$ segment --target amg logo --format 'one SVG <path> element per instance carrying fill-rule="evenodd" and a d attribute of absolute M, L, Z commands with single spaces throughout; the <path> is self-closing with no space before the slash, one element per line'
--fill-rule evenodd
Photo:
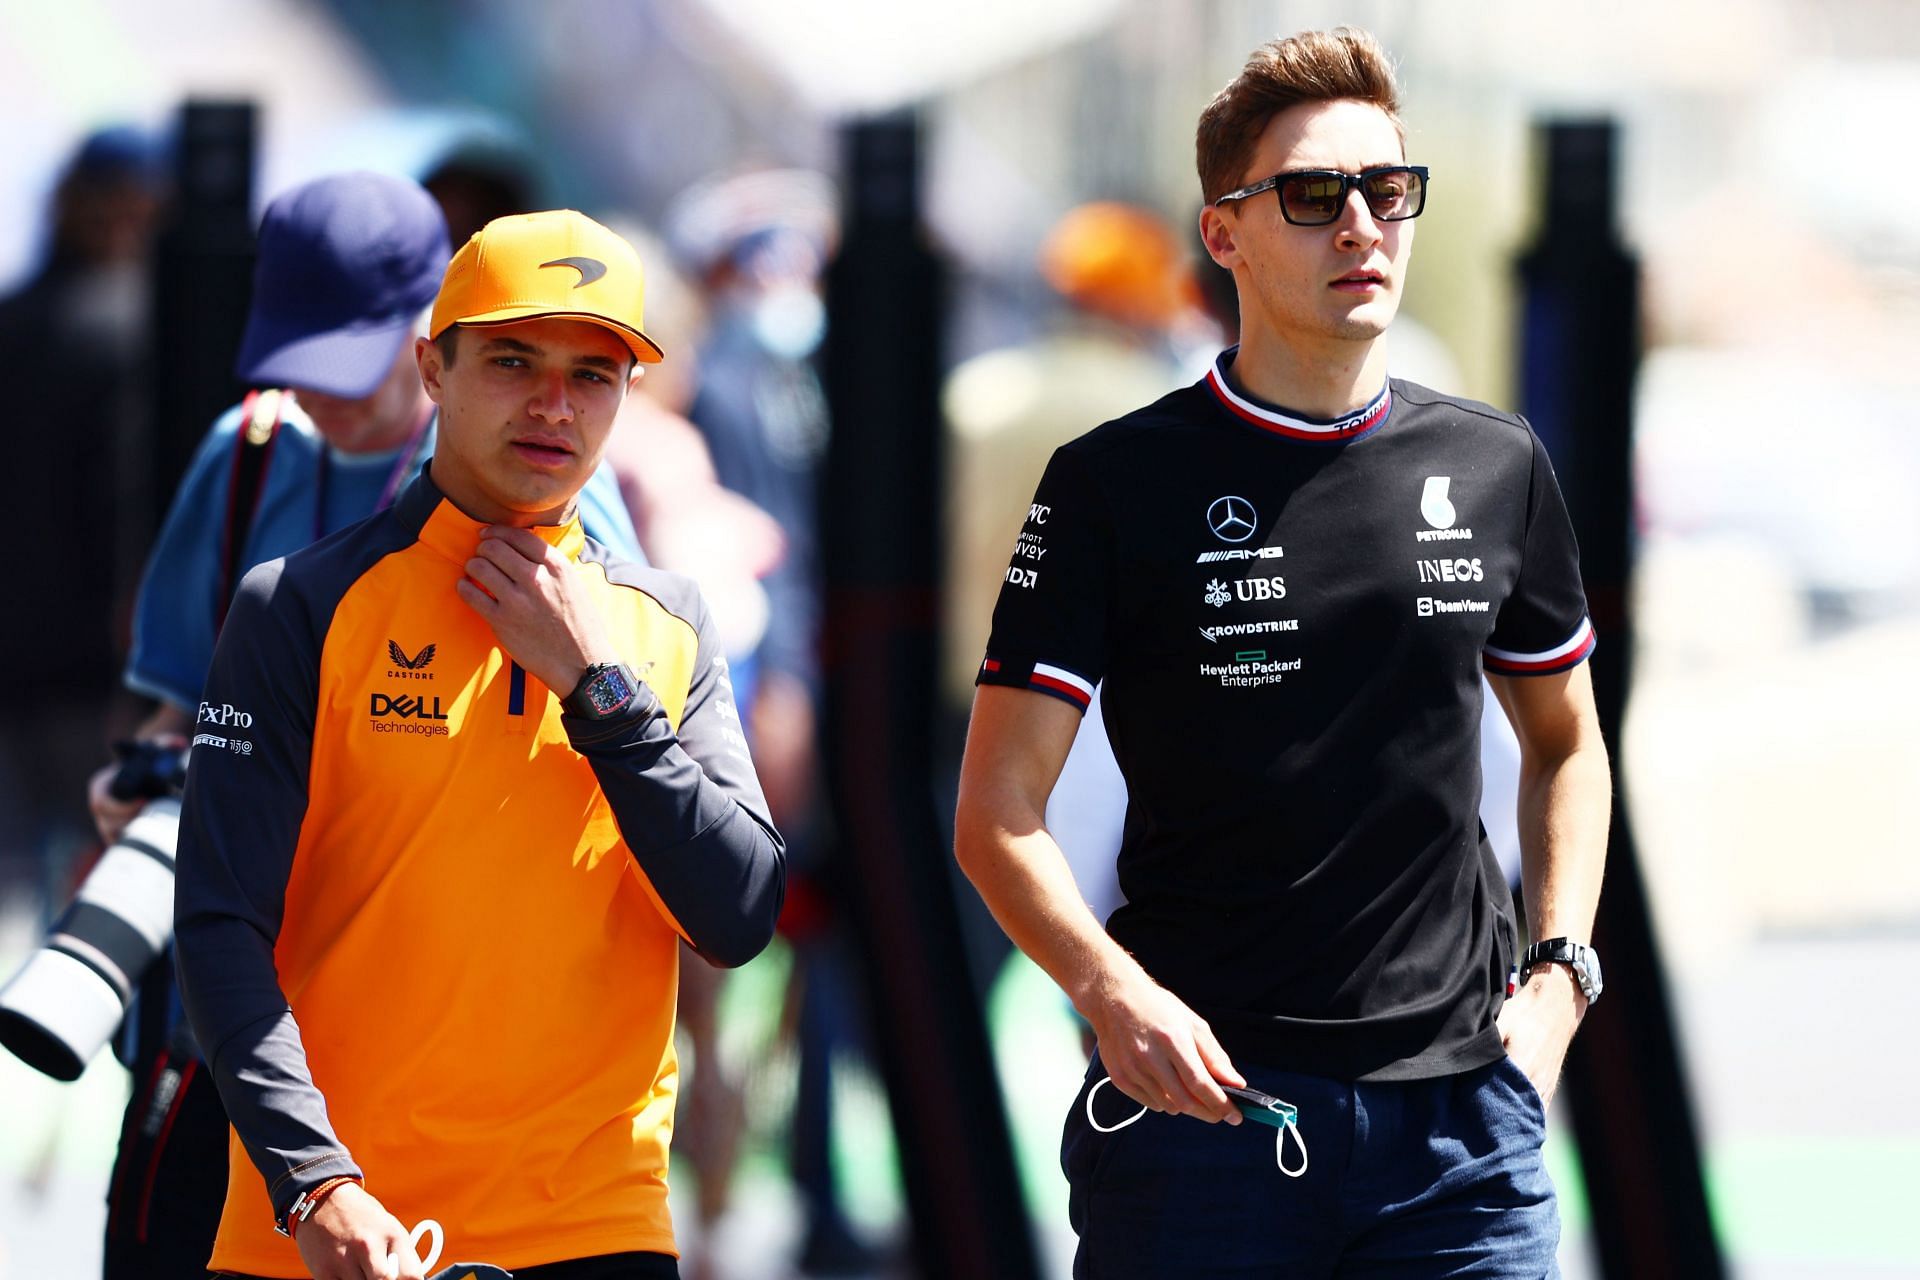
<path fill-rule="evenodd" d="M 1417 540 L 1428 542 L 1450 540 L 1470 540 L 1473 536 L 1471 528 L 1445 528 L 1447 529 L 1419 530 L 1415 533 Z"/>
<path fill-rule="evenodd" d="M 442 711 L 440 698 L 436 696 L 429 701 L 426 697 L 407 695 L 393 695 L 376 692 L 371 695 L 370 715 L 376 718 L 391 717 L 427 720 L 444 720 L 448 717 Z"/>
<path fill-rule="evenodd" d="M 1278 546 L 1255 548 L 1240 548 L 1203 552 L 1196 559 L 1194 563 L 1198 564 L 1257 559 L 1275 559 L 1283 557 L 1283 548 Z"/>
<path fill-rule="evenodd" d="M 1485 580 L 1480 557 L 1471 559 L 1433 560 L 1418 560 L 1419 581 L 1423 584 L 1437 582 L 1479 582 Z"/>

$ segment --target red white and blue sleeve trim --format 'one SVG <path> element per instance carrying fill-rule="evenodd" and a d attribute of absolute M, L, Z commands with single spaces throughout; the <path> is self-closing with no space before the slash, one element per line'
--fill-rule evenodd
<path fill-rule="evenodd" d="M 1008 661 L 989 655 L 982 664 L 978 683 L 1026 688 L 1062 699 L 1084 712 L 1090 704 L 1094 690 L 1093 683 L 1081 675 L 1062 667 L 1039 662 L 1028 664 Z"/>
<path fill-rule="evenodd" d="M 1583 618 L 1571 637 L 1560 645 L 1540 652 L 1515 652 L 1488 645 L 1483 648 L 1483 665 L 1487 674 L 1514 676 L 1549 675 L 1570 670 L 1588 657 L 1596 646 L 1597 638 L 1589 618 Z"/>

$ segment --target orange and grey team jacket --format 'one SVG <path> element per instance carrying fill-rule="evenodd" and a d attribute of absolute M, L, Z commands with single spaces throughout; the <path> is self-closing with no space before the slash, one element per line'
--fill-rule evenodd
<path fill-rule="evenodd" d="M 455 590 L 483 527 L 444 498 L 424 473 L 389 510 L 246 576 L 221 635 L 198 712 L 178 848 L 177 953 L 185 1004 L 235 1130 L 229 1188 L 211 1268 L 271 1277 L 306 1276 L 295 1246 L 275 1229 L 302 1191 L 351 1173 L 407 1226 L 430 1216 L 445 1226 L 449 1255 L 517 1267 L 624 1251 L 674 1252 L 665 1176 L 677 1077 L 672 1037 L 680 939 L 716 965 L 743 964 L 769 941 L 784 888 L 784 852 L 748 757 L 721 652 L 696 587 L 677 576 L 616 561 L 574 523 L 535 531 L 564 552 L 644 686 L 628 711 L 598 722 L 563 713 L 559 697 L 524 672 Z"/>

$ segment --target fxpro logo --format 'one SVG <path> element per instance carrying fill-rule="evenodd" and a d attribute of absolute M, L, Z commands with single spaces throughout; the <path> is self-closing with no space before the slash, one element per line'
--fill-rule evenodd
<path fill-rule="evenodd" d="M 1211 643 L 1217 643 L 1220 639 L 1255 634 L 1266 634 L 1298 631 L 1299 619 L 1271 619 L 1262 621 L 1199 628 L 1200 634 Z"/>
<path fill-rule="evenodd" d="M 1422 559 L 1417 561 L 1419 580 L 1422 584 L 1439 582 L 1452 583 L 1478 582 L 1485 581 L 1481 558 L 1471 559 L 1446 559 L 1436 560 Z"/>
<path fill-rule="evenodd" d="M 1283 549 L 1280 545 L 1255 548 L 1238 548 L 1204 552 L 1198 555 L 1194 563 L 1199 564 L 1260 559 L 1276 559 L 1284 557 Z"/>
<path fill-rule="evenodd" d="M 253 717 L 248 713 L 235 709 L 229 704 L 213 705 L 203 701 L 198 704 L 196 724 L 209 724 L 233 728 L 250 728 L 253 724 Z"/>

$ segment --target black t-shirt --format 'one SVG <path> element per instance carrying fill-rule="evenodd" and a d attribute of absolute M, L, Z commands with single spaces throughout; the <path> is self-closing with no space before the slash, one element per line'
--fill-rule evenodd
<path fill-rule="evenodd" d="M 1548 459 L 1525 420 L 1395 379 L 1368 408 L 1332 423 L 1256 403 L 1228 383 L 1229 351 L 1206 379 L 1061 447 L 1042 478 L 1001 590 L 980 683 L 1028 688 L 1084 706 L 1101 680 L 1106 727 L 1130 796 L 1117 872 L 1127 900 L 1107 927 L 1150 973 L 1207 1019 L 1229 1052 L 1268 1065 L 1346 1079 L 1416 1079 L 1468 1070 L 1501 1056 L 1495 1020 L 1515 942 L 1509 891 L 1478 826 L 1480 674 L 1549 674 L 1574 667 L 1594 648 L 1573 535 Z"/>

